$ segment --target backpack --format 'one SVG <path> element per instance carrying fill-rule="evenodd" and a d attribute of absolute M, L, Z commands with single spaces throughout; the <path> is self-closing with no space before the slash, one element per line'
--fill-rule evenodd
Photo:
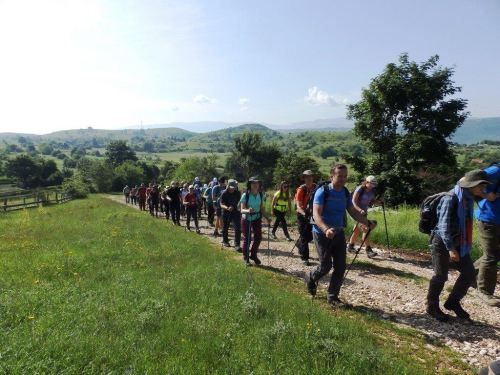
<path fill-rule="evenodd" d="M 328 184 L 331 182 L 327 181 L 319 181 L 315 189 L 311 193 L 305 206 L 304 205 L 305 217 L 305 221 L 314 224 L 313 213 L 313 206 L 315 193 L 322 188 L 324 189 L 324 198 L 323 205 L 325 205 L 328 198 L 329 193 Z M 350 199 L 350 194 L 348 189 L 344 186 L 344 192 L 347 199 Z M 343 227 L 347 227 L 347 216 L 344 211 Z"/>
<path fill-rule="evenodd" d="M 493 192 L 495 195 L 498 191 L 500 184 L 500 177 L 497 181 L 493 190 Z M 495 162 L 490 164 L 490 168 L 492 166 L 494 166 L 500 169 L 500 162 Z"/>
<path fill-rule="evenodd" d="M 420 232 L 426 234 L 430 235 L 436 226 L 438 221 L 437 214 L 437 208 L 442 198 L 447 195 L 452 197 L 455 200 L 459 199 L 454 193 L 450 192 L 442 192 L 426 197 L 423 201 L 421 207 L 420 215 L 420 219 L 418 227 Z"/>
<path fill-rule="evenodd" d="M 249 197 L 250 195 L 250 190 L 246 190 L 245 195 L 246 193 L 245 199 L 246 207 L 248 208 Z M 264 202 L 263 192 L 259 191 L 259 195 L 260 195 L 261 202 Z M 241 202 L 238 202 L 237 210 L 240 211 L 241 211 Z"/>

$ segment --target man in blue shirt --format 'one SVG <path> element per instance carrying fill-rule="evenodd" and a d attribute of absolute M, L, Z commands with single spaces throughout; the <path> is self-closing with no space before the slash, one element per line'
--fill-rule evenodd
<path fill-rule="evenodd" d="M 475 214 L 481 246 L 483 250 L 483 256 L 475 262 L 474 267 L 479 271 L 478 276 L 478 287 L 475 295 L 489 306 L 500 307 L 500 301 L 494 295 L 497 279 L 497 273 L 498 269 L 497 265 L 500 260 L 500 201 L 498 193 L 498 181 L 500 177 L 500 168 L 497 164 L 485 169 L 488 180 L 496 182 L 487 187 L 481 197 L 485 198 L 479 202 Z"/>
<path fill-rule="evenodd" d="M 440 321 L 447 321 L 450 317 L 441 311 L 439 305 L 439 297 L 448 278 L 448 271 L 450 258 L 455 263 L 460 274 L 447 300 L 444 305 L 445 309 L 455 312 L 456 316 L 461 319 L 470 319 L 469 315 L 460 305 L 461 300 L 466 294 L 474 278 L 475 273 L 470 254 L 472 248 L 473 214 L 473 208 L 474 204 L 473 195 L 480 195 L 488 183 L 486 173 L 481 170 L 474 170 L 467 173 L 448 194 L 441 198 L 437 207 L 437 226 L 432 230 L 429 240 L 431 248 L 432 260 L 434 273 L 430 281 L 427 298 L 427 307 L 426 312 L 433 317 Z"/>
<path fill-rule="evenodd" d="M 325 199 L 325 189 L 321 188 L 315 194 L 313 204 L 313 238 L 319 256 L 320 264 L 310 272 L 306 272 L 306 280 L 309 293 L 314 296 L 316 292 L 318 283 L 321 278 L 329 273 L 333 265 L 333 271 L 327 293 L 327 301 L 338 308 L 347 306 L 339 298 L 339 294 L 346 267 L 346 241 L 344 231 L 344 220 L 345 210 L 357 222 L 372 229 L 376 228 L 376 223 L 371 222 L 354 208 L 348 190 L 344 187 L 347 181 L 348 170 L 344 164 L 336 164 L 331 167 L 330 175 L 331 183 L 324 186 L 328 189 L 327 198 Z"/>

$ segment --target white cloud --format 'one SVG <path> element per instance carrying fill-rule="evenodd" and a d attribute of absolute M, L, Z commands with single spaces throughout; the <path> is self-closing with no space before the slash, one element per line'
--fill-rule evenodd
<path fill-rule="evenodd" d="M 217 101 L 218 100 L 214 98 L 210 98 L 204 95 L 198 95 L 193 98 L 194 103 L 216 103 Z"/>
<path fill-rule="evenodd" d="M 247 98 L 240 98 L 238 102 L 240 103 L 238 104 L 243 104 L 241 105 L 248 103 L 249 101 L 249 99 Z"/>
<path fill-rule="evenodd" d="M 226 114 L 231 116 L 232 115 L 235 113 L 232 111 L 228 111 Z"/>
<path fill-rule="evenodd" d="M 242 106 L 241 111 L 248 111 L 249 109 L 249 107 L 243 107 Z"/>
<path fill-rule="evenodd" d="M 341 105 L 345 99 L 340 98 L 339 95 L 331 95 L 326 92 L 318 90 L 317 85 L 315 87 L 308 89 L 308 96 L 304 97 L 304 101 L 306 105 L 313 106 L 328 106 L 332 107 Z"/>

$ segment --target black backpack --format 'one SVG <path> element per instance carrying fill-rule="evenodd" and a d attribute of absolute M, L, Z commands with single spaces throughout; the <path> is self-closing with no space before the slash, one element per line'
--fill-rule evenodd
<path fill-rule="evenodd" d="M 449 192 L 442 192 L 426 197 L 423 201 L 421 207 L 420 215 L 420 219 L 418 227 L 420 232 L 426 234 L 430 235 L 436 226 L 438 221 L 437 214 L 437 208 L 442 198 L 447 195 L 451 197 L 456 200 L 458 199 L 455 193 Z"/>
<path fill-rule="evenodd" d="M 311 222 L 309 223 L 314 224 L 313 213 L 313 205 L 315 193 L 320 189 L 324 189 L 324 198 L 323 205 L 325 205 L 328 198 L 329 193 L 328 184 L 331 182 L 327 181 L 319 181 L 315 189 L 311 193 L 305 206 L 304 205 L 305 217 L 306 222 Z M 344 185 L 344 191 L 346 199 L 350 199 L 350 194 L 348 189 Z M 343 226 L 347 228 L 347 216 L 344 212 Z"/>

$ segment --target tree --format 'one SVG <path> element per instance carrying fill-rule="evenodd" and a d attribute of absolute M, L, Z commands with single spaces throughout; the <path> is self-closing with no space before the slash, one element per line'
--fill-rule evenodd
<path fill-rule="evenodd" d="M 459 98 L 446 99 L 462 90 L 455 86 L 451 78 L 454 72 L 453 68 L 443 68 L 437 65 L 439 59 L 437 55 L 420 64 L 410 62 L 407 54 L 402 54 L 399 59 L 399 65 L 389 63 L 382 73 L 371 81 L 368 87 L 362 90 L 362 99 L 358 103 L 347 106 L 347 118 L 355 121 L 354 134 L 364 142 L 370 153 L 368 157 L 344 155 L 347 161 L 359 172 L 365 175 L 372 174 L 379 176 L 381 181 L 379 187 L 385 194 L 391 204 L 398 204 L 405 202 L 412 204 L 419 203 L 423 197 L 427 182 L 444 172 L 450 178 L 443 182 L 442 190 L 446 189 L 455 178 L 457 171 L 456 157 L 449 145 L 448 140 L 469 115 L 465 110 L 467 101 Z M 426 171 L 426 178 L 422 175 L 421 171 Z"/>
<path fill-rule="evenodd" d="M 125 185 L 139 185 L 145 181 L 145 175 L 144 171 L 140 165 L 137 165 L 137 163 L 130 160 L 123 163 L 115 169 L 115 176 L 113 182 L 113 190 L 118 191 L 122 190 Z"/>
<path fill-rule="evenodd" d="M 36 162 L 33 158 L 27 155 L 22 154 L 17 156 L 13 159 L 6 161 L 5 172 L 6 176 L 14 178 L 21 182 L 24 187 L 36 187 L 37 182 L 40 177 L 41 171 L 41 165 Z"/>
<path fill-rule="evenodd" d="M 40 144 L 38 148 L 39 148 L 39 152 L 43 154 L 44 155 L 50 155 L 53 151 L 53 147 L 46 143 L 41 143 L 43 144 Z"/>
<path fill-rule="evenodd" d="M 27 140 L 24 136 L 20 136 L 19 138 L 18 136 L 18 143 L 23 144 L 27 142 Z"/>
<path fill-rule="evenodd" d="M 212 156 L 200 158 L 198 157 L 190 157 L 181 162 L 175 172 L 174 179 L 181 181 L 183 180 L 188 181 L 193 181 L 194 177 L 199 177 L 201 181 L 208 181 L 217 175 L 216 164 L 217 166 L 217 155 L 213 154 Z"/>
<path fill-rule="evenodd" d="M 64 181 L 62 186 L 64 191 L 72 195 L 73 198 L 77 199 L 82 198 L 86 198 L 90 192 L 88 185 L 85 181 L 81 175 L 76 175 L 69 178 Z"/>
<path fill-rule="evenodd" d="M 321 177 L 319 170 L 320 167 L 316 160 L 308 156 L 297 155 L 294 151 L 281 157 L 278 161 L 274 171 L 274 181 L 277 187 L 283 181 L 287 181 L 290 187 L 288 191 L 292 191 L 302 184 L 300 177 L 304 170 L 311 170 L 315 173 L 317 178 Z"/>
<path fill-rule="evenodd" d="M 234 144 L 233 153 L 226 162 L 226 172 L 233 175 L 239 180 L 247 180 L 250 176 L 258 175 L 266 186 L 272 183 L 273 179 L 273 172 L 276 165 L 277 161 L 282 155 L 281 151 L 277 144 L 273 143 L 269 144 L 265 143 L 261 134 L 253 132 L 247 132 L 233 138 Z"/>
<path fill-rule="evenodd" d="M 165 180 L 172 180 L 174 177 L 176 171 L 179 166 L 179 163 L 174 162 L 167 160 L 160 169 L 161 174 L 163 175 Z"/>
<path fill-rule="evenodd" d="M 117 140 L 118 141 L 113 141 L 109 143 L 106 147 L 106 151 L 105 153 L 107 158 L 112 165 L 117 166 L 121 164 L 127 160 L 137 161 L 138 160 L 134 151 L 127 145 L 125 141 Z"/>

